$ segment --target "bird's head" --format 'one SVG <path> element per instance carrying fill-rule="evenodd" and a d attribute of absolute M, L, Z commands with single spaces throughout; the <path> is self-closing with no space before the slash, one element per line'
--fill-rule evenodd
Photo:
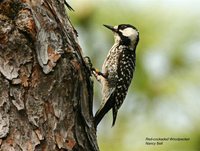
<path fill-rule="evenodd" d="M 107 28 L 113 31 L 114 32 L 115 42 L 116 43 L 120 43 L 122 45 L 131 46 L 133 47 L 137 45 L 139 40 L 139 31 L 133 26 L 129 24 L 121 24 L 117 26 L 103 25 Z"/>

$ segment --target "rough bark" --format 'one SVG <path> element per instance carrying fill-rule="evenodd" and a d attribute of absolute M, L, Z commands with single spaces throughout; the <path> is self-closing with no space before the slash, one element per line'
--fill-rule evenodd
<path fill-rule="evenodd" d="M 59 150 L 80 151 L 98 151 L 96 136 L 96 132 L 94 128 L 92 110 L 93 84 L 90 78 L 90 72 L 83 58 L 79 44 L 78 44 L 76 32 L 71 23 L 66 13 L 64 5 L 64 0 L 1 0 L 0 3 L 0 150 L 3 151 L 55 151 Z"/>

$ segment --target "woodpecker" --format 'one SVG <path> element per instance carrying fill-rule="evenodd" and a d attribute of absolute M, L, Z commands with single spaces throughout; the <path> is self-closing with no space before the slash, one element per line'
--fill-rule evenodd
<path fill-rule="evenodd" d="M 114 44 L 111 49 L 110 49 L 102 67 L 102 72 L 100 72 L 93 68 L 93 73 L 97 79 L 97 80 L 101 82 L 102 88 L 103 101 L 102 102 L 99 109 L 96 113 L 94 119 L 94 124 L 96 128 L 97 126 L 107 112 L 112 109 L 113 117 L 112 127 L 113 126 L 114 126 L 119 108 L 120 108 L 125 98 L 132 80 L 134 69 L 135 71 L 136 52 L 136 48 L 139 41 L 139 31 L 133 26 L 129 24 L 121 24 L 117 26 L 112 27 L 114 26 L 104 25 L 104 26 L 109 29 L 114 33 Z"/>

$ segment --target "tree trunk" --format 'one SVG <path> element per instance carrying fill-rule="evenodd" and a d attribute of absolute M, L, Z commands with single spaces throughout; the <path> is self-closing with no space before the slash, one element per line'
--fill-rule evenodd
<path fill-rule="evenodd" d="M 60 150 L 77 151 L 99 151 L 96 138 L 96 131 L 94 127 L 92 110 L 93 84 L 90 78 L 90 72 L 82 56 L 81 49 L 78 43 L 76 32 L 71 23 L 65 11 L 64 0 L 0 0 L 0 151 L 56 151 Z"/>

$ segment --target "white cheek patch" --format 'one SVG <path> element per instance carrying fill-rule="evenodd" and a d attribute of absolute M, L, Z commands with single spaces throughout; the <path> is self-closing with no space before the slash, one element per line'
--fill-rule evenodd
<path fill-rule="evenodd" d="M 131 28 L 127 28 L 123 30 L 120 30 L 124 36 L 128 37 L 128 38 L 132 40 L 130 41 L 135 41 L 138 36 L 138 33 L 135 29 Z"/>

